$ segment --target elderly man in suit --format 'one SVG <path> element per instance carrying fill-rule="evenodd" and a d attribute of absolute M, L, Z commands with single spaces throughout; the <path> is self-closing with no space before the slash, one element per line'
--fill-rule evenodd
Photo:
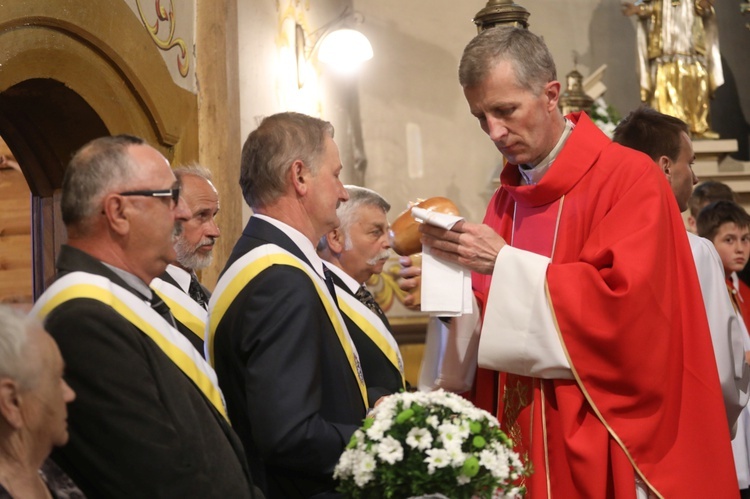
<path fill-rule="evenodd" d="M 298 113 L 283 113 L 266 117 L 244 142 L 240 183 L 245 199 L 254 213 L 235 246 L 211 299 L 207 353 L 214 365 L 226 397 L 230 418 L 246 449 L 254 476 L 265 479 L 265 495 L 274 498 L 332 497 L 334 485 L 332 473 L 339 456 L 364 417 L 367 406 L 367 394 L 357 353 L 335 302 L 333 284 L 314 247 L 321 237 L 339 224 L 335 208 L 349 197 L 339 178 L 342 166 L 330 123 Z"/>
<path fill-rule="evenodd" d="M 337 214 L 340 220 L 340 226 L 326 234 L 318 244 L 318 254 L 329 264 L 335 286 L 336 296 L 348 329 L 359 353 L 368 390 L 368 398 L 371 406 L 381 397 L 404 390 L 405 386 L 403 360 L 386 316 L 364 283 L 373 275 L 381 273 L 384 265 L 390 254 L 387 214 L 391 205 L 375 191 L 357 186 L 345 186 L 350 199 L 338 207 Z"/>
<path fill-rule="evenodd" d="M 180 196 L 189 212 L 189 219 L 178 224 L 174 244 L 177 259 L 169 265 L 164 273 L 150 283 L 150 287 L 167 303 L 177 322 L 178 328 L 201 353 L 204 349 L 204 337 L 207 320 L 207 307 L 210 293 L 198 280 L 196 271 L 204 269 L 211 263 L 214 244 L 220 235 L 220 231 L 215 219 L 220 209 L 218 193 L 211 180 L 210 170 L 200 165 L 194 164 L 175 168 L 173 172 L 180 183 Z"/>
<path fill-rule="evenodd" d="M 240 442 L 229 425 L 215 374 L 184 336 L 175 329 L 172 316 L 163 301 L 153 294 L 147 284 L 176 258 L 172 238 L 176 220 L 187 221 L 189 214 L 179 196 L 178 183 L 163 155 L 139 138 L 123 135 L 96 139 L 79 149 L 67 167 L 62 188 L 62 214 L 69 238 L 57 261 L 59 277 L 41 297 L 31 312 L 45 319 L 45 327 L 58 343 L 66 364 L 66 380 L 78 397 L 69 410 L 70 444 L 52 454 L 55 461 L 70 475 L 88 497 L 128 498 L 151 497 L 254 498 L 252 484 Z"/>

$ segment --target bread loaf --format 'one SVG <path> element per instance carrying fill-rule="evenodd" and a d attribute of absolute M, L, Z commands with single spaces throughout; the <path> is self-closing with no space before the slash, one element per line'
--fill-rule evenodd
<path fill-rule="evenodd" d="M 421 200 L 411 206 L 401 213 L 391 225 L 390 230 L 390 240 L 393 250 L 398 254 L 404 256 L 410 255 L 421 252 L 422 246 L 420 240 L 420 233 L 418 229 L 419 223 L 412 217 L 411 212 L 412 207 L 416 206 L 431 211 L 454 215 L 459 215 L 458 209 L 452 201 L 444 197 L 433 197 L 425 200 Z"/>

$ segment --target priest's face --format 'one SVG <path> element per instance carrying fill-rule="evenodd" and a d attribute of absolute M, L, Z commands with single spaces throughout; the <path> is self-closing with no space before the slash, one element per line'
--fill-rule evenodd
<path fill-rule="evenodd" d="M 669 172 L 667 173 L 671 186 L 673 192 L 677 201 L 680 211 L 685 211 L 688 206 L 688 201 L 692 193 L 693 186 L 697 184 L 698 180 L 693 171 L 692 167 L 695 157 L 691 140 L 685 132 L 681 132 L 681 145 L 680 152 L 677 159 L 674 162 L 666 158 L 669 164 Z"/>
<path fill-rule="evenodd" d="M 560 136 L 562 124 L 557 108 L 560 89 L 560 83 L 556 81 L 549 82 L 538 91 L 534 89 L 520 86 L 515 75 L 515 70 L 511 61 L 501 59 L 489 72 L 483 81 L 477 85 L 464 88 L 464 93 L 472 114 L 479 120 L 480 126 L 507 160 L 513 164 L 522 164 L 537 165 L 551 152 Z"/>

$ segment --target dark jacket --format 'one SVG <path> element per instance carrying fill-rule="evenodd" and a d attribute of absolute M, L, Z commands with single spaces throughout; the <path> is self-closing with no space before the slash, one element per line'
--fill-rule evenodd
<path fill-rule="evenodd" d="M 213 498 L 251 498 L 253 494 L 241 445 L 233 431 L 198 389 L 150 338 L 107 305 L 96 300 L 79 298 L 64 302 L 47 316 L 45 326 L 56 340 L 66 364 L 65 378 L 78 397 L 68 406 L 70 439 L 67 445 L 55 451 L 52 456 L 89 498 L 175 498 L 190 497 Z M 77 270 L 103 276 L 139 296 L 140 295 L 103 264 L 80 250 L 63 245 L 57 265 L 60 276 Z"/>
<path fill-rule="evenodd" d="M 365 332 L 360 329 L 352 319 L 342 312 L 348 330 L 358 352 L 367 387 L 369 403 L 372 407 L 379 398 L 402 391 L 404 387 L 401 375 L 398 369 L 386 356 L 383 352 L 370 338 Z M 333 280 L 337 287 L 336 293 L 348 293 L 356 298 L 356 296 L 337 274 L 332 273 Z M 387 318 L 382 312 L 378 315 L 386 328 L 390 331 L 390 325 Z"/>
<path fill-rule="evenodd" d="M 215 368 L 227 402 L 230 418 L 245 447 L 254 478 L 265 477 L 264 491 L 269 498 L 288 499 L 310 497 L 331 491 L 335 485 L 332 479 L 333 469 L 350 438 L 365 417 L 365 410 L 356 378 L 313 283 L 304 271 L 285 265 L 274 265 L 258 274 L 235 298 L 217 328 L 214 343 Z M 276 244 L 308 263 L 301 251 L 284 233 L 266 221 L 252 217 L 236 244 L 226 267 L 254 248 L 270 243 Z"/>

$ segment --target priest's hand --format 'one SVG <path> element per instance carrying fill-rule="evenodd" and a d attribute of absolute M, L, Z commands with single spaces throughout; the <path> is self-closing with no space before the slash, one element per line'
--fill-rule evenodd
<path fill-rule="evenodd" d="M 398 284 L 400 289 L 409 293 L 403 300 L 403 304 L 409 308 L 419 308 L 421 300 L 421 265 L 415 261 L 417 256 L 421 262 L 421 252 L 419 255 L 405 256 L 398 258 L 402 268 L 399 272 L 399 277 Z"/>
<path fill-rule="evenodd" d="M 430 247 L 431 254 L 438 258 L 459 264 L 475 272 L 482 274 L 492 274 L 498 253 L 506 244 L 505 240 L 486 224 L 474 224 L 463 221 L 459 221 L 450 231 L 426 224 L 421 224 L 420 229 L 422 233 L 422 243 Z"/>

